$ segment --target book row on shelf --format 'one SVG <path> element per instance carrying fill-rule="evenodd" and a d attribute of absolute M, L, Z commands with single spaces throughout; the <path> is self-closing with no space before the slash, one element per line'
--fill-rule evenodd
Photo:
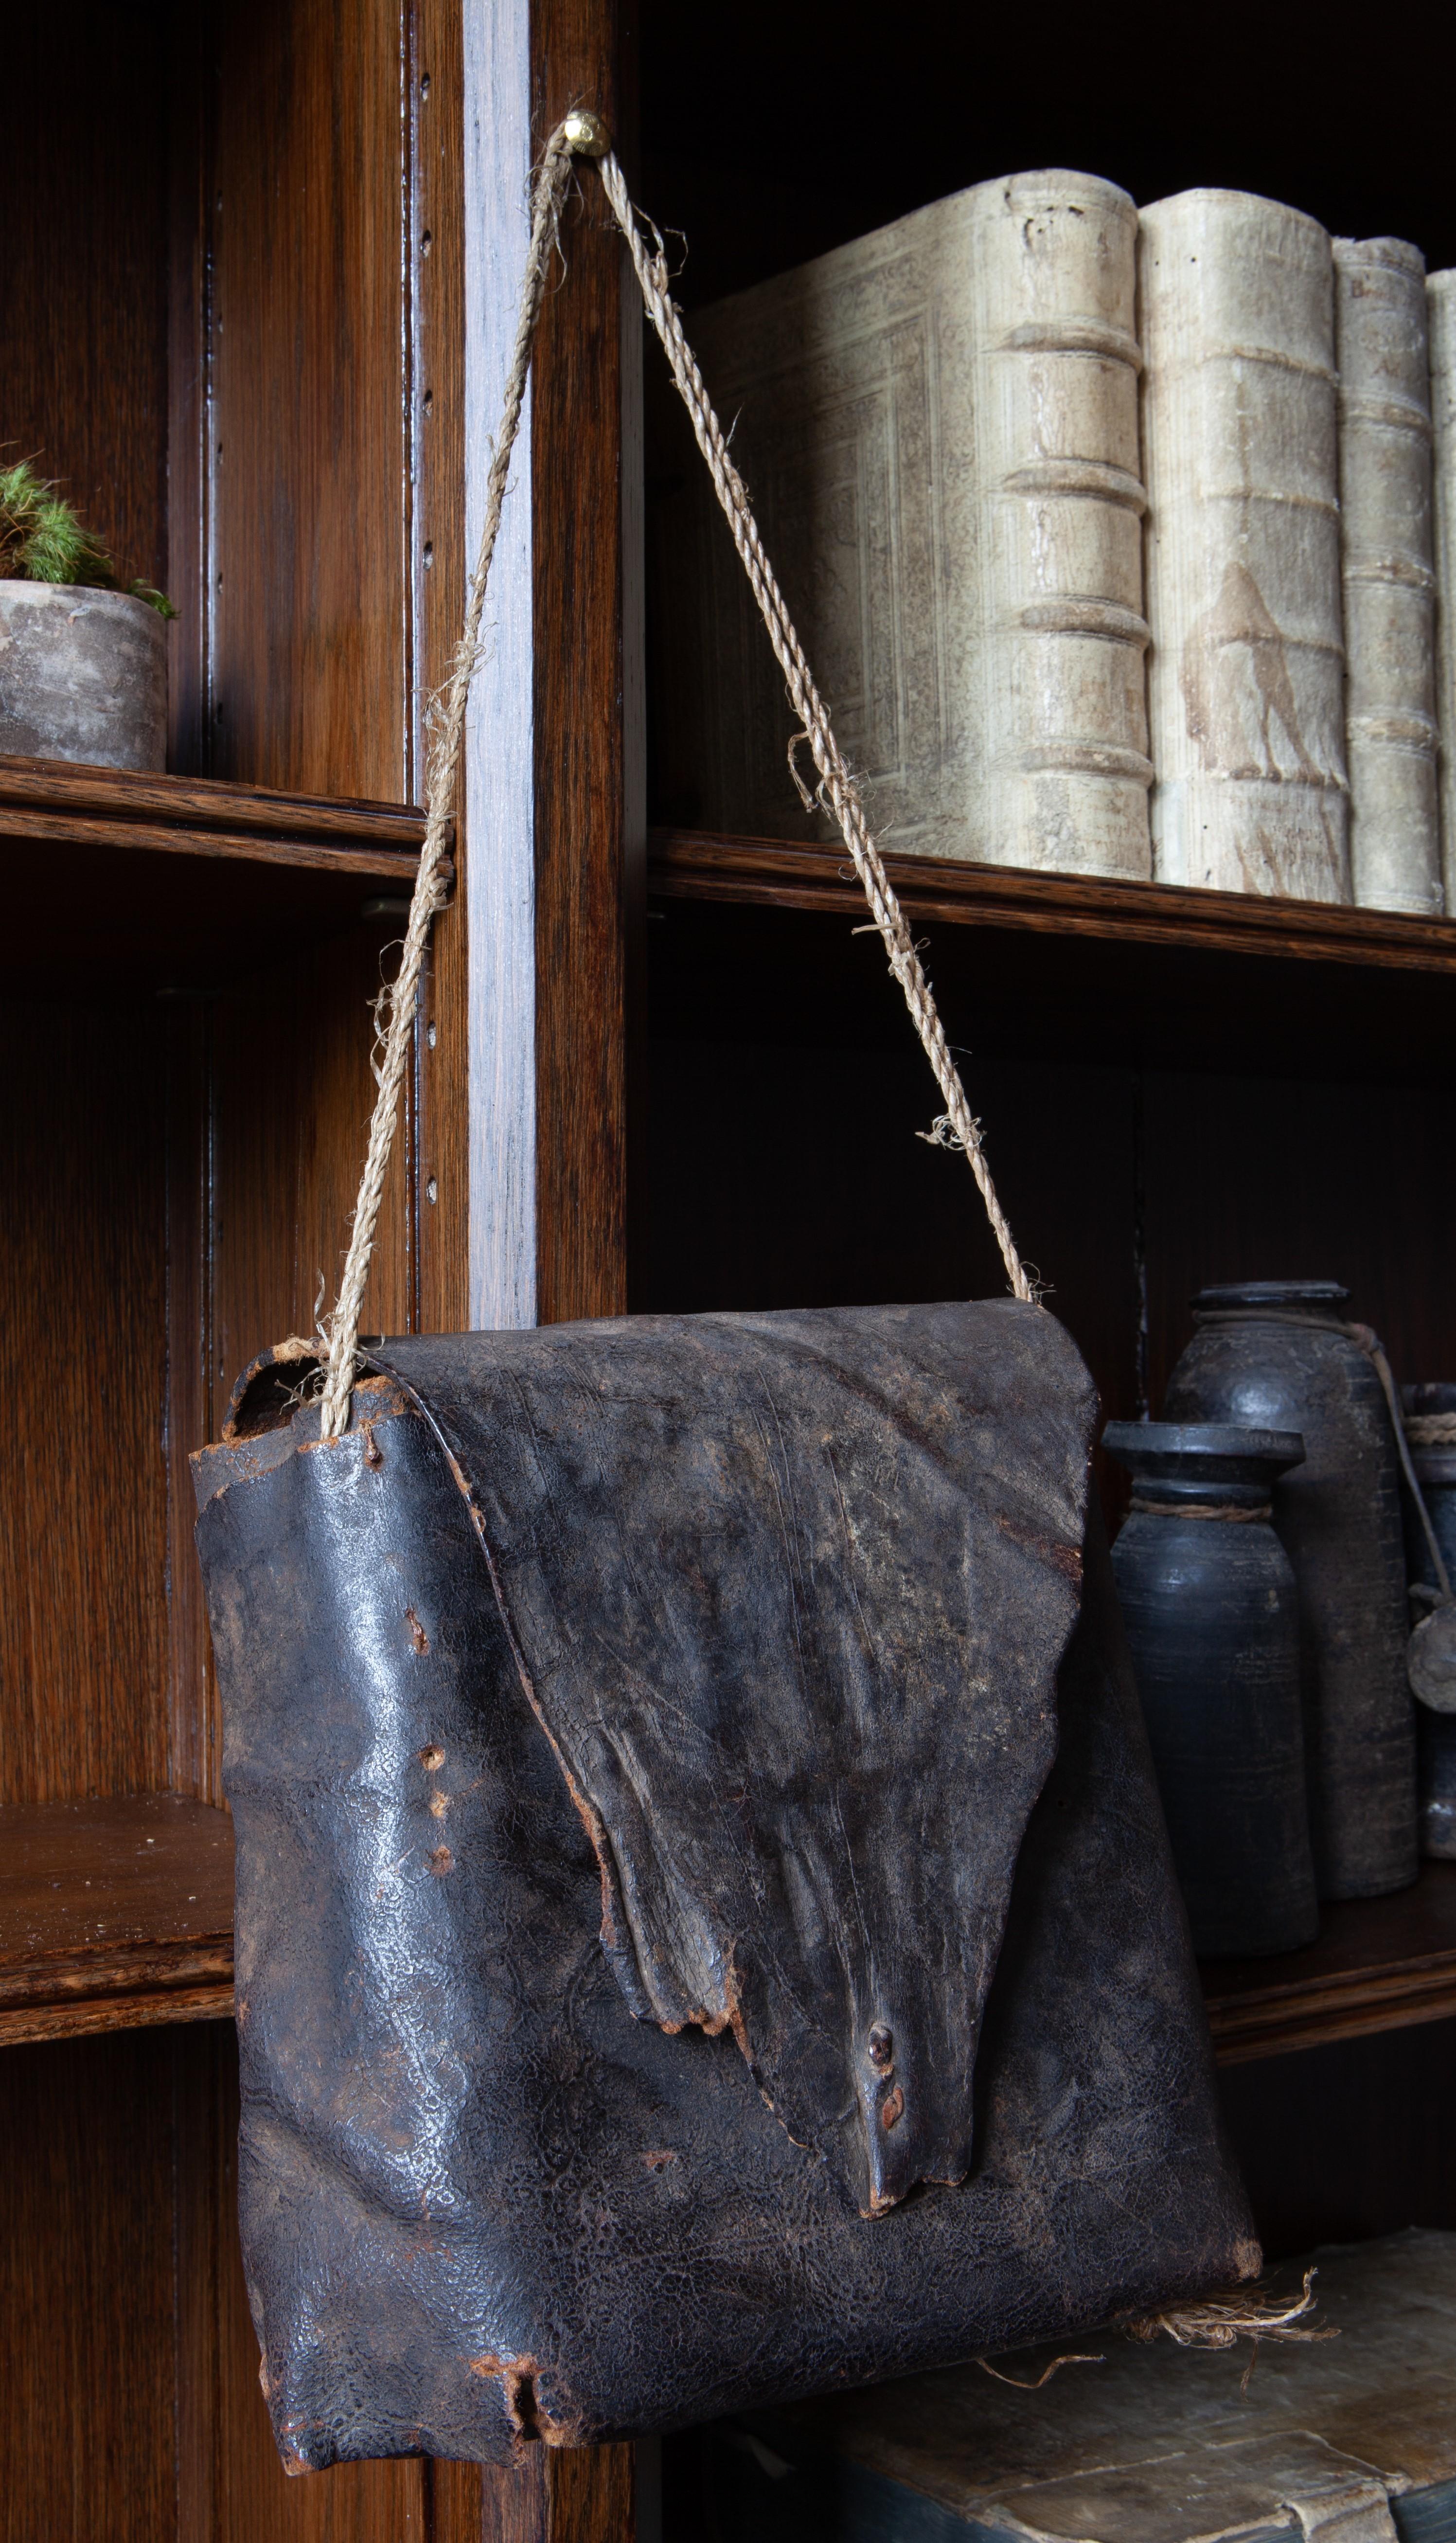
<path fill-rule="evenodd" d="M 1440 596 L 1456 579 L 1456 271 L 1426 277 L 1420 250 L 1397 239 L 1336 240 L 1305 213 L 1253 195 L 1201 189 L 1139 209 L 1114 184 L 1045 170 L 974 187 L 694 316 L 694 337 L 808 652 L 886 846 L 983 862 L 1439 915 L 1456 889 L 1456 637 Z M 829 832 L 814 805 L 796 800 L 793 724 L 727 537 L 663 409 L 652 462 L 654 698 L 665 817 L 743 833 Z"/>

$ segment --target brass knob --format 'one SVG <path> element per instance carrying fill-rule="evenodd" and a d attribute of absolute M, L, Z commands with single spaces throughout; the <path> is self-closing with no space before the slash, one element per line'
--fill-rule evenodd
<path fill-rule="evenodd" d="M 580 155 L 601 158 L 611 149 L 611 136 L 603 120 L 587 109 L 577 108 L 571 111 L 564 119 L 563 136 L 568 148 Z"/>

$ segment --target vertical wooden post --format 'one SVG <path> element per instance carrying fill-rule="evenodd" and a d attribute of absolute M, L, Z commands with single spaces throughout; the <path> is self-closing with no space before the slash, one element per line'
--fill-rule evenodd
<path fill-rule="evenodd" d="M 537 1251 L 539 1321 L 618 1314 L 628 1305 L 629 1092 L 638 1034 L 637 959 L 644 934 L 645 832 L 635 715 L 628 716 L 639 637 L 635 544 L 626 535 L 641 453 L 623 438 L 637 417 L 640 361 L 635 307 L 624 295 L 624 250 L 594 173 L 585 169 L 564 228 L 567 278 L 547 302 L 538 340 L 532 421 L 535 674 Z M 622 77 L 616 0 L 537 0 L 532 12 L 532 105 L 536 147 L 572 104 L 586 104 L 603 116 L 621 147 L 630 92 Z"/>
<path fill-rule="evenodd" d="M 641 457 L 623 438 L 637 411 L 636 332 L 625 316 L 622 248 L 594 176 L 588 170 L 564 228 L 568 282 L 548 299 L 537 343 L 531 421 L 536 1025 L 536 1307 L 540 1321 L 619 1313 L 627 1306 L 630 1084 L 637 1028 L 637 954 L 644 930 L 645 823 L 637 745 L 623 701 L 633 693 L 631 658 L 640 637 L 628 507 Z M 578 2450 L 544 2449 L 518 2472 L 484 2474 L 482 2543 L 633 2543 L 633 2448 L 618 2445 Z M 624 100 L 615 0 L 533 0 L 530 31 L 533 150 L 574 103 L 591 105 L 620 139 Z"/>
<path fill-rule="evenodd" d="M 539 2446 L 516 2472 L 484 2472 L 479 2494 L 460 2488 L 469 2468 L 457 2466 L 436 2468 L 434 2543 L 630 2543 L 634 2533 L 634 2448 L 626 2443 L 566 2450 Z"/>

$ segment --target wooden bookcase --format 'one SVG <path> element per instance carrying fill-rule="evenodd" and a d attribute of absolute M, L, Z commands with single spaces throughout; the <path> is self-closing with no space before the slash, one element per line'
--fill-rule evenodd
<path fill-rule="evenodd" d="M 731 25 L 655 0 L 144 0 L 124 11 L 81 0 L 61 20 L 11 31 L 11 75 L 28 105 L 5 154 L 0 436 L 58 476 L 127 564 L 176 598 L 170 774 L 153 780 L 0 762 L 9 1050 L 0 1275 L 11 1381 L 0 1648 L 0 2289 L 10 2341 L 0 2536 L 463 2543 L 683 2543 L 710 2529 L 690 2435 L 632 2452 L 543 2455 L 516 2477 L 410 2462 L 283 2482 L 267 2432 L 233 2232 L 230 1849 L 186 1466 L 255 1349 L 310 1322 L 337 1277 L 371 1091 L 368 1010 L 419 854 L 428 696 L 449 664 L 510 321 L 531 148 L 576 99 L 606 115 L 644 203 L 689 232 L 688 309 L 979 177 L 1061 158 L 1151 195 L 1198 180 L 1257 186 L 1351 228 L 1404 230 L 1450 263 L 1456 238 L 1409 117 L 1342 158 L 1313 111 L 1292 130 L 1261 122 L 1219 73 L 1172 119 L 1079 52 L 1075 12 L 1058 10 L 1035 96 L 1014 28 L 746 0 Z M 451 906 L 438 924 L 366 1325 L 398 1331 L 615 1312 L 994 1292 L 1001 1281 L 962 1168 L 916 1140 L 935 1099 L 839 854 L 802 839 L 736 840 L 697 828 L 648 709 L 654 453 L 643 453 L 641 322 L 593 181 L 569 213 L 563 285 L 548 302 L 469 761 Z M 1017 1230 L 1094 1368 L 1110 1415 L 1156 1403 L 1204 1278 L 1338 1272 L 1406 1376 L 1451 1375 L 1456 925 L 901 861 L 896 864 Z M 1456 2216 L 1440 2119 L 1456 2089 L 1456 1874 L 1435 1866 L 1403 1897 L 1334 1912 L 1310 1953 L 1204 1973 L 1230 2117 L 1270 2249 Z M 1263 22 L 1287 48 L 1303 23 L 1290 5 Z"/>

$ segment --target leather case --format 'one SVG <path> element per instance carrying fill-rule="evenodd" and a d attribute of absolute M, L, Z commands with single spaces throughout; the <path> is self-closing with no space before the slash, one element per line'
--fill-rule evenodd
<path fill-rule="evenodd" d="M 279 2448 L 298 2468 L 401 2452 L 500 2460 L 532 2440 L 575 2444 L 813 2394 L 1056 2335 L 1257 2273 L 1261 2254 L 1219 2121 L 1206 2029 L 1088 1478 L 1097 1397 L 1072 1343 L 1047 1313 L 1007 1300 L 981 1304 L 629 1320 L 505 1334 L 408 1338 L 372 1349 L 345 1436 L 323 1443 L 306 1363 L 268 1354 L 240 1384 L 223 1443 L 193 1460 L 238 1851 L 237 1980 L 243 2074 L 241 2211 L 248 2277 Z"/>

